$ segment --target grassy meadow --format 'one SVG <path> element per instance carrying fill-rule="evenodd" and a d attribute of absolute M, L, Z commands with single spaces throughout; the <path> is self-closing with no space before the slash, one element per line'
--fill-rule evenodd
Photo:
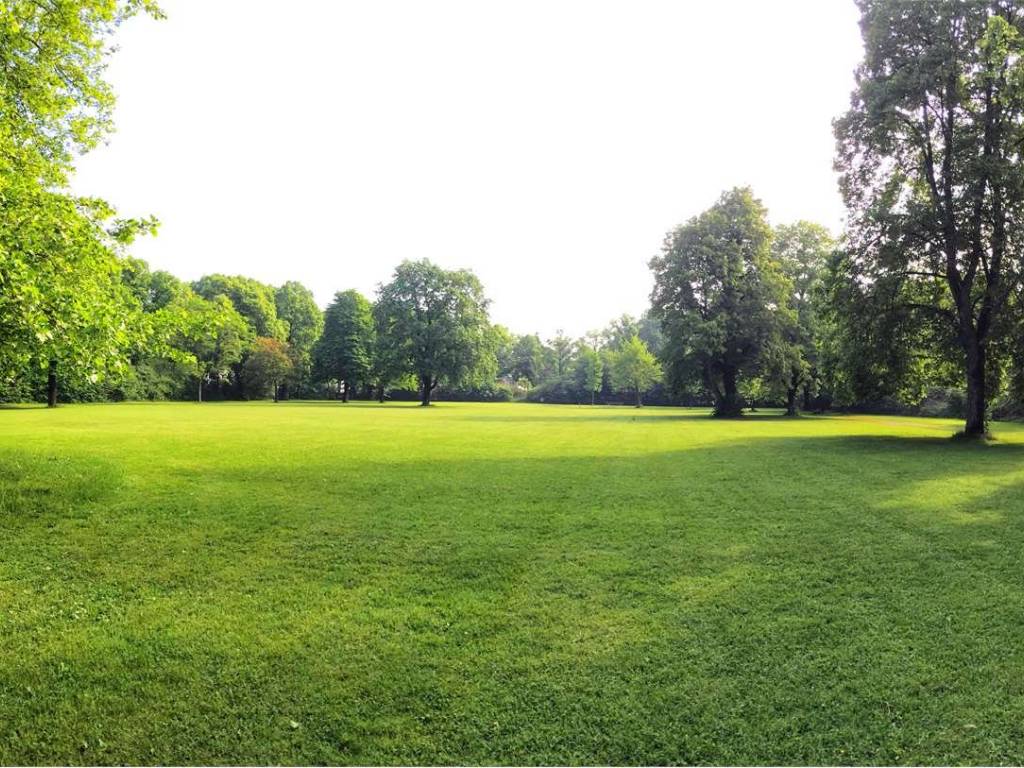
<path fill-rule="evenodd" d="M 1024 427 L 996 425 L 997 443 L 976 446 L 947 439 L 960 425 L 938 420 L 859 416 L 784 418 L 769 414 L 716 423 L 700 410 L 443 403 L 435 406 L 299 403 L 130 404 L 0 409 L 0 763 L 1024 763 Z"/>

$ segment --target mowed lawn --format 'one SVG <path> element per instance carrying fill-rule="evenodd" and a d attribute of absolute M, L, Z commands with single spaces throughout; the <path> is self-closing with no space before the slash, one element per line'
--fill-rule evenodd
<path fill-rule="evenodd" d="M 93 405 L 0 409 L 0 763 L 1019 763 L 1024 761 L 1024 428 L 997 424 L 998 443 L 978 446 L 949 441 L 955 422 L 866 416 L 785 418 L 766 415 L 716 423 L 699 410 L 442 403 L 434 407 L 325 403 Z"/>

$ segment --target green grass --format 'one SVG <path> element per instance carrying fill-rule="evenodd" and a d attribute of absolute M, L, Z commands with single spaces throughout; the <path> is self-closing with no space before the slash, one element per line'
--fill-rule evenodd
<path fill-rule="evenodd" d="M 0 763 L 1021 763 L 1024 752 L 1024 428 L 997 424 L 997 444 L 954 443 L 955 422 L 887 417 L 753 418 L 718 423 L 693 410 L 446 404 L 427 409 L 398 405 L 263 403 L 70 406 L 0 410 Z"/>

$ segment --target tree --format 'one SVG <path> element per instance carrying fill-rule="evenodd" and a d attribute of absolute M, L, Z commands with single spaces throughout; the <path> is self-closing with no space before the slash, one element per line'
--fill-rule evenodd
<path fill-rule="evenodd" d="M 657 360 L 638 336 L 634 335 L 617 350 L 612 353 L 611 361 L 612 379 L 617 388 L 634 390 L 636 397 L 636 407 L 642 407 L 642 394 L 661 378 L 661 369 Z"/>
<path fill-rule="evenodd" d="M 905 3 L 894 0 L 860 0 L 865 51 L 848 113 L 836 122 L 837 168 L 841 174 L 841 188 L 849 213 L 848 236 L 852 258 L 873 291 L 897 296 L 894 308 L 940 319 L 956 342 L 966 386 L 965 436 L 985 435 L 988 397 L 995 362 L 989 354 L 1013 325 L 1007 319 L 1012 291 L 1020 284 L 1024 238 L 1024 159 L 1019 149 L 1024 138 L 1024 22 L 1016 2 Z"/>
<path fill-rule="evenodd" d="M 278 317 L 275 290 L 272 286 L 244 276 L 228 276 L 220 274 L 205 275 L 193 284 L 193 291 L 210 301 L 221 295 L 226 296 L 237 310 L 250 324 L 256 336 L 272 338 L 283 341 L 287 338 L 289 329 L 287 323 Z"/>
<path fill-rule="evenodd" d="M 275 305 L 278 318 L 287 324 L 288 329 L 286 338 L 290 354 L 294 362 L 292 378 L 282 389 L 282 395 L 286 398 L 291 395 L 292 385 L 302 386 L 308 379 L 311 372 L 312 354 L 314 346 L 322 334 L 324 323 L 324 314 L 317 305 L 311 291 L 300 283 L 295 281 L 288 281 L 275 290 Z"/>
<path fill-rule="evenodd" d="M 102 76 L 111 47 L 110 38 L 120 24 L 141 10 L 159 18 L 160 10 L 152 0 L 77 0 L 73 3 L 34 2 L 27 0 L 9 0 L 0 15 L 0 55 L 4 64 L 0 69 L 0 194 L 10 187 L 32 182 L 51 189 L 65 185 L 75 155 L 93 149 L 112 128 L 113 91 Z"/>
<path fill-rule="evenodd" d="M 56 404 L 58 375 L 94 379 L 122 371 L 138 304 L 119 281 L 118 249 L 140 231 L 155 228 L 155 220 L 113 220 L 113 209 L 102 201 L 63 194 L 75 155 L 92 149 L 112 127 L 113 92 L 102 77 L 113 32 L 120 23 L 142 9 L 159 16 L 157 6 L 144 0 L 88 0 L 59 4 L 18 0 L 6 3 L 0 15 L 0 193 L 0 368 L 7 379 L 27 375 L 40 365 L 48 372 L 48 403 Z"/>
<path fill-rule="evenodd" d="M 367 299 L 355 290 L 336 293 L 325 314 L 324 330 L 314 350 L 314 365 L 317 376 L 323 380 L 335 380 L 342 390 L 342 402 L 347 402 L 356 383 L 366 383 L 370 380 L 375 342 L 375 330 L 371 304 Z"/>
<path fill-rule="evenodd" d="M 512 353 L 512 359 L 510 372 L 514 380 L 527 379 L 532 386 L 541 382 L 544 363 L 544 347 L 539 338 L 536 334 L 526 334 L 518 337 L 515 341 Z"/>
<path fill-rule="evenodd" d="M 420 385 L 422 406 L 429 405 L 432 392 L 442 379 L 451 384 L 464 383 L 496 367 L 494 352 L 495 336 L 491 333 L 487 310 L 488 303 L 479 280 L 468 270 L 448 271 L 426 260 L 404 262 L 397 267 L 391 281 L 380 288 L 374 309 L 378 330 L 397 359 L 403 361 L 405 369 L 416 375 Z"/>
<path fill-rule="evenodd" d="M 247 386 L 258 393 L 265 394 L 268 390 L 272 391 L 274 403 L 278 402 L 280 387 L 292 373 L 293 362 L 286 343 L 272 338 L 261 337 L 256 340 L 243 365 L 243 373 Z"/>
<path fill-rule="evenodd" d="M 584 343 L 580 343 L 575 365 L 576 380 L 581 390 L 590 393 L 592 406 L 595 401 L 595 395 L 601 388 L 603 380 L 603 363 L 600 353 L 593 347 Z"/>
<path fill-rule="evenodd" d="M 572 359 L 574 347 L 572 340 L 567 337 L 560 328 L 554 337 L 548 341 L 548 345 L 552 354 L 552 365 L 555 375 L 560 377 L 568 373 Z"/>
<path fill-rule="evenodd" d="M 770 256 L 771 233 L 764 208 L 749 188 L 737 188 L 723 194 L 714 206 L 667 234 L 661 255 L 650 261 L 656 284 L 652 293 L 652 313 L 661 322 L 665 345 L 662 354 L 678 390 L 698 376 L 715 400 L 715 416 L 738 416 L 743 408 L 737 384 L 742 375 L 756 375 L 763 360 L 762 354 L 779 332 L 779 311 L 787 302 L 786 280 Z"/>
<path fill-rule="evenodd" d="M 200 403 L 203 399 L 203 386 L 214 380 L 221 381 L 232 376 L 232 367 L 240 363 L 245 352 L 252 345 L 253 337 L 250 325 L 237 311 L 226 296 L 220 295 L 212 300 L 207 300 L 190 291 L 180 301 L 169 305 L 165 308 L 169 315 L 166 324 L 171 330 L 171 345 L 187 352 L 195 360 L 194 369 L 197 380 L 197 398 Z"/>
<path fill-rule="evenodd" d="M 827 229 L 820 225 L 805 221 L 799 221 L 793 224 L 776 227 L 772 242 L 773 258 L 789 281 L 790 289 L 788 307 L 792 313 L 792 320 L 784 330 L 785 343 L 776 350 L 774 366 L 778 372 L 784 391 L 788 415 L 797 415 L 797 395 L 802 388 L 804 410 L 809 409 L 811 396 L 819 381 L 818 348 L 820 343 L 819 318 L 820 306 L 823 294 L 823 277 L 829 256 L 835 245 Z"/>
<path fill-rule="evenodd" d="M 128 366 L 128 349 L 138 329 L 136 321 L 142 307 L 122 281 L 120 251 L 140 233 L 155 229 L 155 221 L 116 220 L 112 209 L 100 200 L 73 197 L 29 185 L 9 189 L 6 197 L 0 195 L 0 339 L 0 368 L 8 379 L 40 368 L 47 372 L 47 402 L 52 408 L 57 402 L 59 378 L 75 377 L 96 381 L 108 375 L 122 373 Z"/>

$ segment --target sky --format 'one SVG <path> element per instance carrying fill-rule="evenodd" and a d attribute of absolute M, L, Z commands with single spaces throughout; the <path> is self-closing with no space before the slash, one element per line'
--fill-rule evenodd
<path fill-rule="evenodd" d="M 710 206 L 725 189 L 749 184 L 768 208 L 773 225 L 806 218 L 840 231 L 844 214 L 834 174 L 831 120 L 846 110 L 862 48 L 852 0 L 693 1 L 449 0 L 160 0 L 168 19 L 135 18 L 122 27 L 107 75 L 118 96 L 116 131 L 107 143 L 79 160 L 75 190 L 107 198 L 125 215 L 156 215 L 162 223 L 158 236 L 137 242 L 132 254 L 189 281 L 209 272 L 244 274 L 272 284 L 300 280 L 325 307 L 335 292 L 355 287 L 370 297 L 401 260 L 427 258 L 448 268 L 471 268 L 484 283 L 493 319 L 519 333 L 582 335 L 624 313 L 639 314 L 647 307 L 652 282 L 648 265 L 667 231 Z"/>

